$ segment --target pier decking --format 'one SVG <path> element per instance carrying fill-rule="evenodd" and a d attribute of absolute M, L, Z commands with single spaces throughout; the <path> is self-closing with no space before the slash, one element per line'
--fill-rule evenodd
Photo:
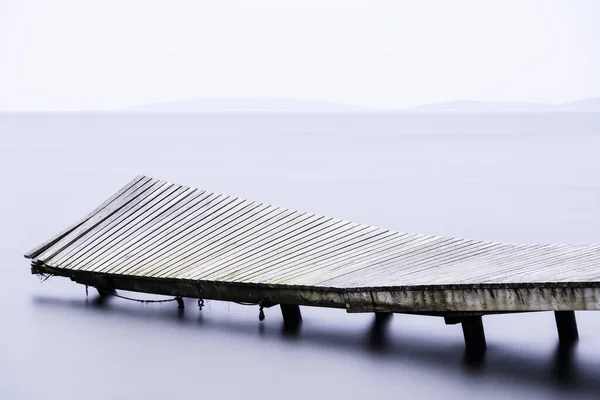
<path fill-rule="evenodd" d="M 69 277 L 79 283 L 96 287 L 104 293 L 118 289 L 183 297 L 252 303 L 265 307 L 281 305 L 286 323 L 297 324 L 301 318 L 298 306 L 340 307 L 350 312 L 405 313 L 444 316 L 446 323 L 462 323 L 468 348 L 485 348 L 481 315 L 510 312 L 555 311 L 561 342 L 573 341 L 577 336 L 573 310 L 600 310 L 600 245 L 531 245 L 509 244 L 396 232 L 336 219 L 281 208 L 138 176 L 83 219 L 24 256 L 32 260 L 32 273 Z"/>

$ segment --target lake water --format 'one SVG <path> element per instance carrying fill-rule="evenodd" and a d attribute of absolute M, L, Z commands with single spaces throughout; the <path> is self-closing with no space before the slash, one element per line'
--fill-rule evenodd
<path fill-rule="evenodd" d="M 215 399 L 400 398 L 408 395 L 432 399 L 482 397 L 489 399 L 538 398 L 600 398 L 600 313 L 578 312 L 580 342 L 569 360 L 559 355 L 553 313 L 542 313 L 483 317 L 489 347 L 483 366 L 475 367 L 464 364 L 462 331 L 459 325 L 446 326 L 441 318 L 395 315 L 382 342 L 373 346 L 372 314 L 347 314 L 342 310 L 302 308 L 304 320 L 301 333 L 293 339 L 282 334 L 279 308 L 267 309 L 265 322 L 258 322 L 258 308 L 211 301 L 200 313 L 191 299 L 183 315 L 173 303 L 146 305 L 114 299 L 103 307 L 95 305 L 96 294 L 61 277 L 39 283 L 22 254 L 87 213 L 137 174 L 141 174 L 282 206 L 402 231 L 521 243 L 600 243 L 600 114 L 476 115 L 404 115 L 400 114 L 312 115 L 71 114 L 0 114 L 0 172 L 2 179 L 0 254 L 3 258 L 0 297 L 4 320 L 0 327 L 0 399 L 171 399 L 192 397 Z"/>

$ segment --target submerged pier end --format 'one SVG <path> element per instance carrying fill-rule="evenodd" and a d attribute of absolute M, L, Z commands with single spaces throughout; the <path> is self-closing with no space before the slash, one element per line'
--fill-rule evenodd
<path fill-rule="evenodd" d="M 81 284 L 94 287 L 105 297 L 121 290 L 175 296 L 179 307 L 183 309 L 183 297 L 240 302 L 265 307 L 280 305 L 285 328 L 297 332 L 302 320 L 300 306 L 341 308 L 350 313 L 375 313 L 379 319 L 387 319 L 393 312 L 443 317 L 447 324 L 461 323 L 468 354 L 482 357 L 486 346 L 482 315 L 518 312 L 554 311 L 560 343 L 573 344 L 578 337 L 574 310 L 600 310 L 600 245 L 517 245 L 396 232 L 336 219 L 281 208 L 138 176 L 84 218 L 25 255 L 31 262 L 32 273 L 63 276 Z"/>

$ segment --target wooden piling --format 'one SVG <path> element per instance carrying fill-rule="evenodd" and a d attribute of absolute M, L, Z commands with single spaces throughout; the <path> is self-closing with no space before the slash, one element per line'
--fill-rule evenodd
<path fill-rule="evenodd" d="M 300 309 L 298 305 L 291 305 L 281 304 L 280 306 L 283 318 L 284 324 L 284 330 L 288 332 L 297 332 L 302 322 L 302 318 Z"/>
<path fill-rule="evenodd" d="M 574 343 L 578 340 L 578 331 L 576 319 L 574 311 L 554 311 L 558 333 L 560 345 L 570 345 Z"/>
<path fill-rule="evenodd" d="M 101 299 L 106 299 L 111 297 L 117 294 L 116 290 L 114 288 L 104 287 L 96 287 L 96 289 Z"/>
<path fill-rule="evenodd" d="M 461 323 L 466 347 L 466 353 L 469 359 L 481 359 L 485 353 L 487 345 L 481 316 L 468 316 L 466 317 L 462 317 Z"/>

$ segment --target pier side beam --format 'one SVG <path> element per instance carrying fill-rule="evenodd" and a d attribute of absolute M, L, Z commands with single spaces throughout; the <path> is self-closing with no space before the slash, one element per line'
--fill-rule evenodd
<path fill-rule="evenodd" d="M 284 330 L 288 332 L 297 332 L 302 322 L 302 318 L 300 309 L 298 305 L 292 305 L 280 304 L 282 314 L 284 323 Z"/>
<path fill-rule="evenodd" d="M 481 359 L 485 353 L 487 345 L 486 342 L 484 329 L 481 315 L 469 316 L 461 317 L 461 322 L 466 348 L 466 354 L 469 359 Z"/>
<path fill-rule="evenodd" d="M 574 311 L 554 311 L 558 333 L 560 345 L 570 345 L 574 343 L 578 340 L 578 331 L 577 324 Z"/>

